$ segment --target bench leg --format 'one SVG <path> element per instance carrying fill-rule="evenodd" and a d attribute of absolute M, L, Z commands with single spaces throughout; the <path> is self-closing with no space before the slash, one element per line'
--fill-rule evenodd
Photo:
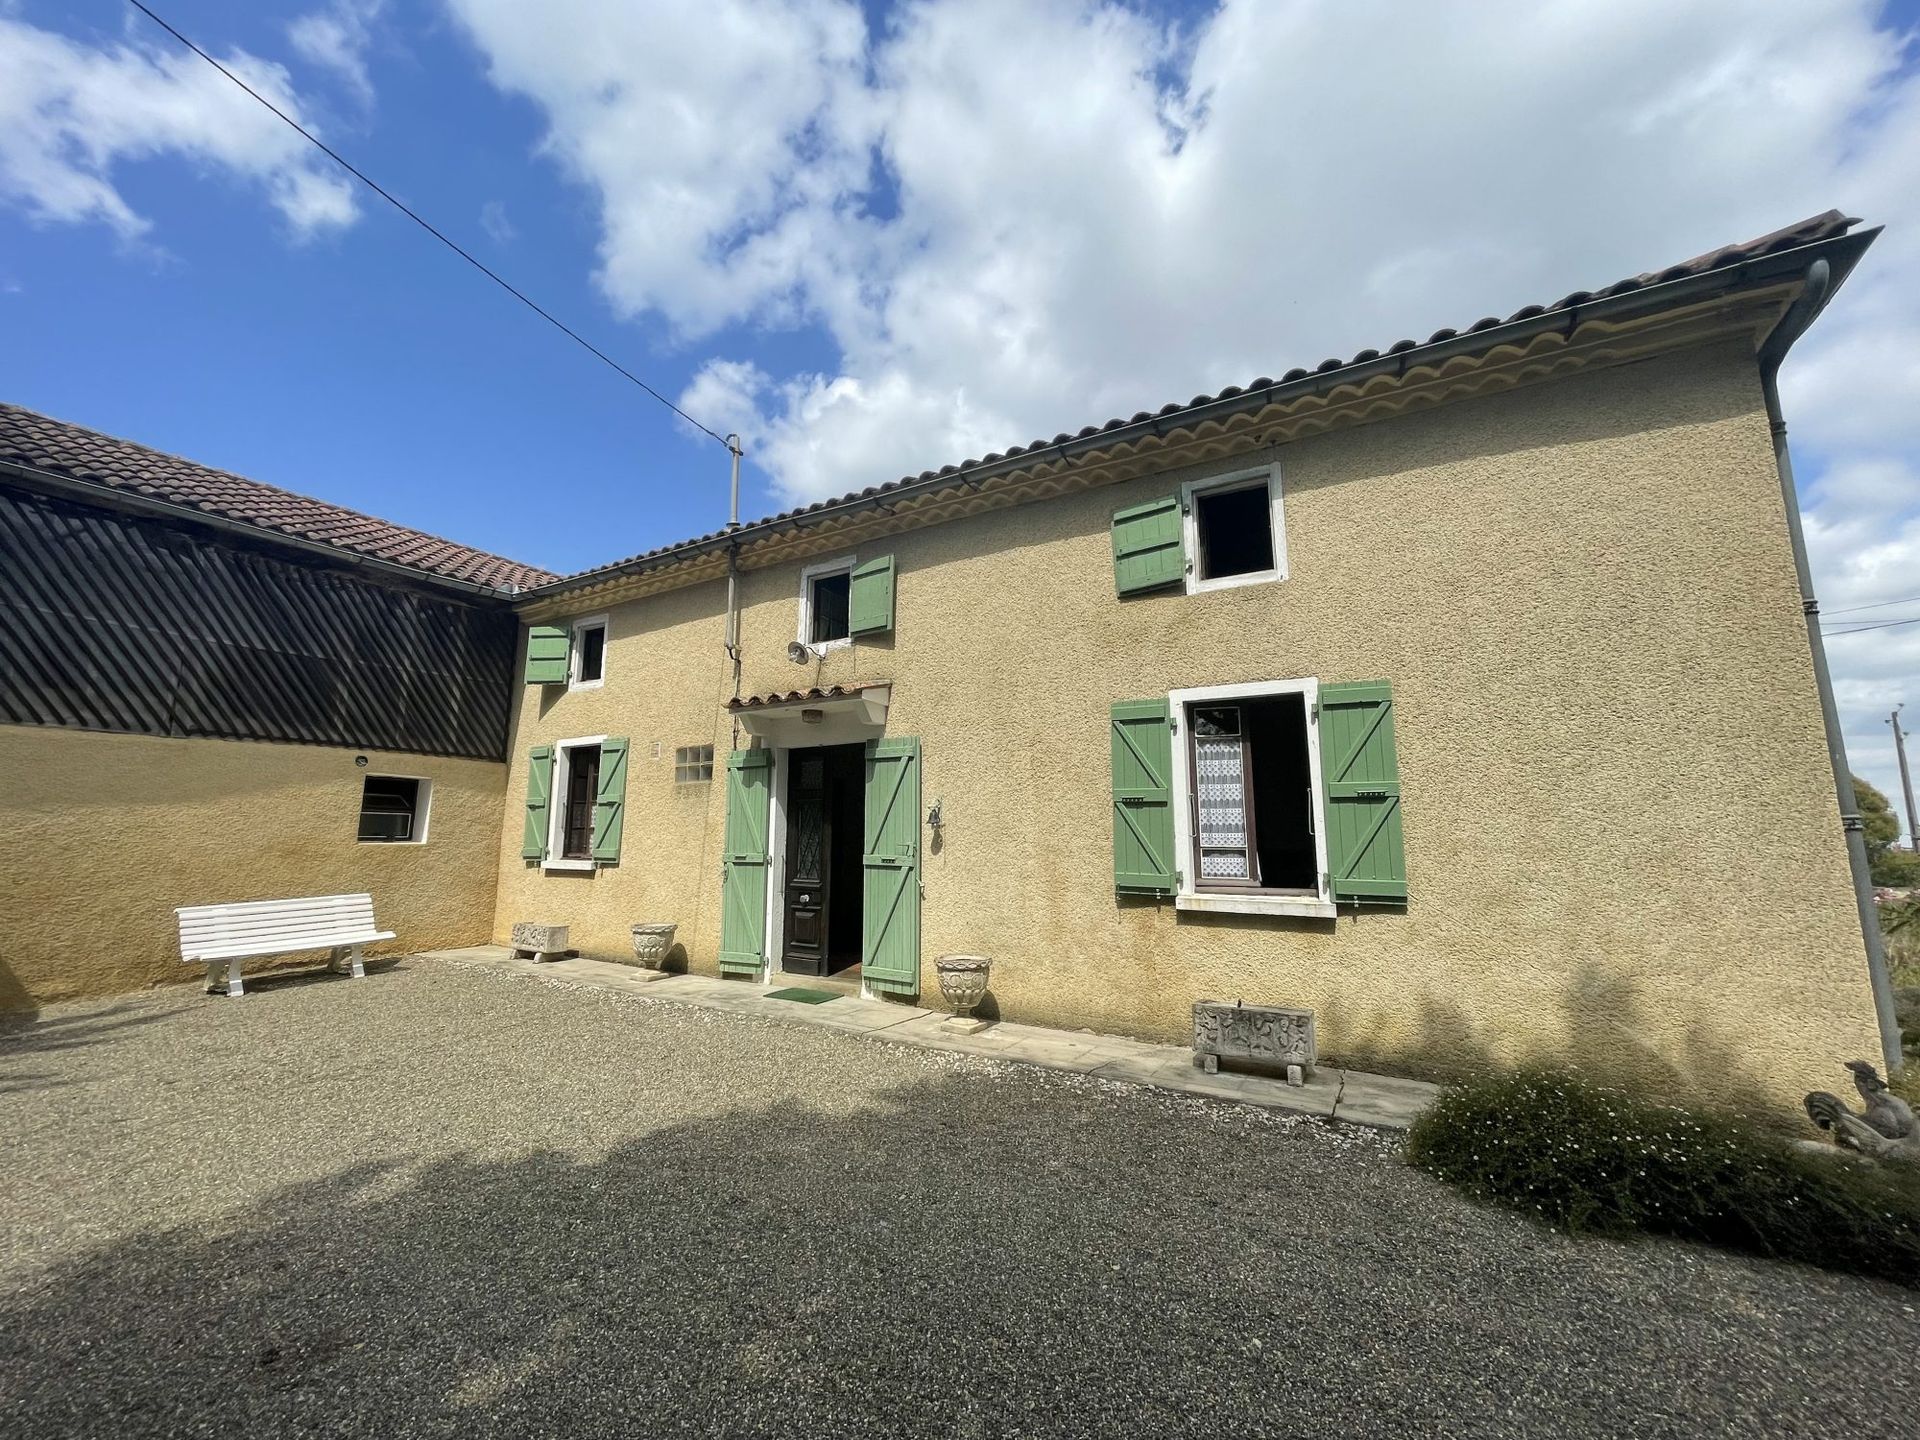
<path fill-rule="evenodd" d="M 236 958 L 229 961 L 227 965 L 226 995 L 231 998 L 238 998 L 244 995 L 241 973 L 241 960 Z"/>
<path fill-rule="evenodd" d="M 206 990 L 209 995 L 219 994 L 223 991 L 225 983 L 223 973 L 225 966 L 222 962 L 213 961 L 207 964 Z"/>
<path fill-rule="evenodd" d="M 359 979 L 365 978 L 362 950 L 362 946 L 356 945 L 351 948 L 349 956 L 349 967 L 352 978 Z"/>

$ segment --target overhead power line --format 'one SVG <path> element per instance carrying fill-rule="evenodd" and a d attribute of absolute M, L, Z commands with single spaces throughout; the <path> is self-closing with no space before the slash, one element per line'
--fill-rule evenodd
<path fill-rule="evenodd" d="M 1823 635 L 1847 635 L 1888 628 L 1894 628 L 1907 625 L 1920 624 L 1920 616 L 1904 619 L 1877 623 L 1861 624 L 1833 630 L 1822 630 Z"/>
<path fill-rule="evenodd" d="M 131 5 L 258 102 L 362 184 L 546 322 L 698 430 L 732 450 L 727 438 L 701 423 L 652 386 L 579 334 L 448 236 L 324 142 L 140 0 L 128 0 Z"/>
<path fill-rule="evenodd" d="M 1920 595 L 1898 599 L 1829 611 L 1824 610 L 1820 613 L 1829 617 L 1885 608 L 1905 604 L 1920 602 Z"/>

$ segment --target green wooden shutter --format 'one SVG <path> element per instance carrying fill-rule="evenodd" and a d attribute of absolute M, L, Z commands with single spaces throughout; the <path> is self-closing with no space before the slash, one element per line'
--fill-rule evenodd
<path fill-rule="evenodd" d="M 616 863 L 620 860 L 623 830 L 629 742 L 626 737 L 610 737 L 601 743 L 591 854 L 596 863 Z"/>
<path fill-rule="evenodd" d="M 1114 867 L 1117 891 L 1172 896 L 1178 880 L 1172 806 L 1172 761 L 1173 723 L 1167 699 L 1115 703 L 1111 707 L 1111 777 L 1114 818 Z"/>
<path fill-rule="evenodd" d="M 867 742 L 863 846 L 862 979 L 872 989 L 910 995 L 918 994 L 920 958 L 920 748 L 916 737 L 889 737 Z"/>
<path fill-rule="evenodd" d="M 1183 583 L 1186 569 L 1182 512 L 1178 496 L 1170 496 L 1115 512 L 1111 526 L 1117 595 L 1125 596 Z"/>
<path fill-rule="evenodd" d="M 549 806 L 553 765 L 553 748 L 547 744 L 531 748 L 530 752 L 523 836 L 523 858 L 538 860 L 546 855 L 549 832 Z"/>
<path fill-rule="evenodd" d="M 769 810 L 772 752 L 768 750 L 733 751 L 726 760 L 727 805 L 722 870 L 722 920 L 719 962 L 723 971 L 758 973 L 764 964 L 767 911 Z"/>
<path fill-rule="evenodd" d="M 850 572 L 849 631 L 852 637 L 891 631 L 894 624 L 895 571 L 893 555 L 886 555 L 860 563 Z"/>
<path fill-rule="evenodd" d="M 1322 685 L 1320 692 L 1319 733 L 1326 801 L 1327 851 L 1333 899 L 1360 904 L 1404 903 L 1408 899 L 1391 688 L 1384 681 Z"/>
<path fill-rule="evenodd" d="M 527 685 L 565 684 L 568 680 L 570 634 L 566 628 L 536 626 L 529 629 L 525 678 Z"/>

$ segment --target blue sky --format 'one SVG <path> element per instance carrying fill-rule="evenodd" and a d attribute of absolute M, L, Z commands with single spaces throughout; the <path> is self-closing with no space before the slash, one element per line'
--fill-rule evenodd
<path fill-rule="evenodd" d="M 589 337 L 714 426 L 747 435 L 749 517 L 1621 277 L 1839 205 L 1890 229 L 1784 377 L 1823 601 L 1831 612 L 1920 594 L 1920 85 L 1913 39 L 1920 1 L 1584 0 L 1445 7 L 1243 1 L 1196 8 L 1015 0 L 705 0 L 699 5 L 610 6 L 599 0 L 321 0 L 245 6 L 165 0 L 160 12 L 222 57 L 237 56 L 334 144 Z M 554 569 L 576 569 L 715 528 L 725 520 L 726 454 L 526 313 L 370 196 L 354 196 L 262 113 L 233 108 L 162 33 L 117 0 L 0 0 L 0 397 Z M 1883 713 L 1920 678 L 1920 625 L 1835 639 L 1835 667 L 1859 768 L 1891 784 Z"/>
<path fill-rule="evenodd" d="M 574 569 L 724 523 L 727 457 L 717 444 L 690 441 L 657 404 L 531 316 L 387 207 L 369 199 L 351 228 L 295 242 L 249 182 L 168 156 L 115 168 L 115 185 L 153 226 L 145 243 L 129 244 L 104 225 L 49 225 L 0 211 L 0 325 L 19 341 L 0 353 L 0 395 L 14 402 L 551 568 Z M 396 5 L 388 22 L 405 38 L 369 57 L 377 104 L 367 115 L 329 74 L 292 56 L 283 28 L 298 10 L 178 0 L 159 12 L 219 54 L 231 45 L 287 60 L 333 141 L 389 188 L 670 396 L 688 382 L 700 356 L 670 342 L 659 322 L 614 320 L 591 286 L 596 224 L 588 198 L 531 156 L 542 130 L 534 109 L 487 86 L 470 44 L 428 6 Z M 119 41 L 126 32 L 123 4 L 22 5 L 21 18 L 85 40 Z M 561 499 L 593 518 L 586 526 L 530 525 L 531 509 Z M 485 205 L 499 205 L 513 238 L 489 237 L 479 220 Z M 813 347 L 784 332 L 763 342 L 784 361 Z M 744 506 L 757 514 L 773 503 L 757 470 Z"/>

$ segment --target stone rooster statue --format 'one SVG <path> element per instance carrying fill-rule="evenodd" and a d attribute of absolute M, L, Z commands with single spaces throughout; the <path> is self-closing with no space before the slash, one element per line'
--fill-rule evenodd
<path fill-rule="evenodd" d="M 1866 1107 L 1864 1115 L 1854 1115 L 1838 1097 L 1826 1092 L 1812 1092 L 1804 1098 L 1806 1111 L 1816 1125 L 1832 1134 L 1836 1144 L 1876 1159 L 1920 1164 L 1920 1126 L 1910 1105 L 1891 1092 L 1871 1064 L 1863 1060 L 1846 1062 Z"/>

